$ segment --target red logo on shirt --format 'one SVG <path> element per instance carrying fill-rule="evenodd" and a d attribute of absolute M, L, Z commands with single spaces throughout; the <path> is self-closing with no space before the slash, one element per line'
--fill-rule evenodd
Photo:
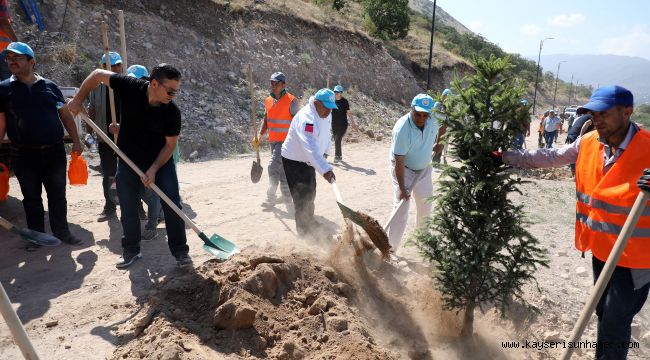
<path fill-rule="evenodd" d="M 313 133 L 313 128 L 314 128 L 313 124 L 305 124 L 305 132 L 312 133 Z"/>

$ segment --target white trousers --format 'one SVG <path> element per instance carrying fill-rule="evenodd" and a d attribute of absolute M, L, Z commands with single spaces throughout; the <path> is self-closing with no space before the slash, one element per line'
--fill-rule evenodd
<path fill-rule="evenodd" d="M 408 220 L 408 214 L 410 203 L 410 199 L 415 199 L 416 207 L 416 227 L 420 227 L 424 226 L 425 218 L 431 214 L 432 208 L 432 203 L 427 199 L 433 195 L 432 170 L 431 165 L 422 170 L 425 172 L 418 182 L 414 187 L 413 182 L 418 173 L 405 167 L 404 180 L 404 184 L 407 190 L 410 190 L 410 198 L 396 214 L 388 230 L 389 243 L 395 251 L 400 244 L 405 231 Z M 393 211 L 399 204 L 400 191 L 395 171 L 395 164 L 391 163 L 391 173 L 393 189 Z"/>

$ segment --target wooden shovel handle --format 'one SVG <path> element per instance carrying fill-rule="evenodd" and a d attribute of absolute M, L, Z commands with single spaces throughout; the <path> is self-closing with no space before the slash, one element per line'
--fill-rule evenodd
<path fill-rule="evenodd" d="M 123 10 L 118 10 L 118 17 L 120 33 L 121 48 L 122 64 L 123 74 L 127 76 L 127 51 L 125 35 L 125 23 L 124 14 Z"/>
<path fill-rule="evenodd" d="M 249 62 L 248 67 L 248 83 L 249 91 L 251 102 L 251 119 L 253 131 L 253 136 L 255 140 L 258 140 L 258 134 L 256 116 L 255 97 L 254 82 L 253 75 L 252 66 Z M 259 163 L 259 148 L 257 146 L 256 151 L 258 161 Z"/>
<path fill-rule="evenodd" d="M 106 70 L 110 71 L 111 68 L 110 63 L 110 52 L 108 36 L 108 27 L 105 21 L 101 23 L 101 28 L 103 40 L 103 45 L 105 58 L 105 62 Z M 111 124 L 115 126 L 117 123 L 116 118 L 115 105 L 114 94 L 112 88 L 110 88 L 110 84 L 104 84 L 107 86 L 109 94 L 109 99 L 111 114 Z M 114 133 L 114 141 L 117 142 L 118 135 Z"/>
<path fill-rule="evenodd" d="M 0 282 L 0 312 L 9 328 L 13 338 L 22 353 L 24 358 L 28 360 L 38 360 L 39 358 L 34 347 L 29 339 L 25 330 L 19 318 L 14 310 L 2 284 Z"/>

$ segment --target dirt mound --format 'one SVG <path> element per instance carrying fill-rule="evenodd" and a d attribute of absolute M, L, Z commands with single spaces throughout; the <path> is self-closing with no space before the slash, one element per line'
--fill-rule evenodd
<path fill-rule="evenodd" d="M 171 278 L 160 284 L 151 294 L 143 307 L 134 318 L 120 327 L 118 332 L 125 343 L 114 352 L 114 359 L 208 359 L 220 355 L 224 358 L 255 357 L 268 357 L 280 359 L 325 358 L 391 359 L 399 356 L 378 345 L 349 298 L 355 294 L 350 285 L 338 280 L 337 272 L 332 268 L 320 265 L 311 259 L 294 255 L 281 257 L 272 255 L 241 255 L 226 262 L 208 261 L 193 272 Z"/>

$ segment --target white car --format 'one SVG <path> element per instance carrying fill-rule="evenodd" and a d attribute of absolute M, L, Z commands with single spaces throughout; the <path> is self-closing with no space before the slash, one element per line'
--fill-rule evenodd
<path fill-rule="evenodd" d="M 578 107 L 572 106 L 564 109 L 564 112 L 567 118 L 571 117 L 571 116 L 575 117 L 576 116 L 577 108 Z"/>

